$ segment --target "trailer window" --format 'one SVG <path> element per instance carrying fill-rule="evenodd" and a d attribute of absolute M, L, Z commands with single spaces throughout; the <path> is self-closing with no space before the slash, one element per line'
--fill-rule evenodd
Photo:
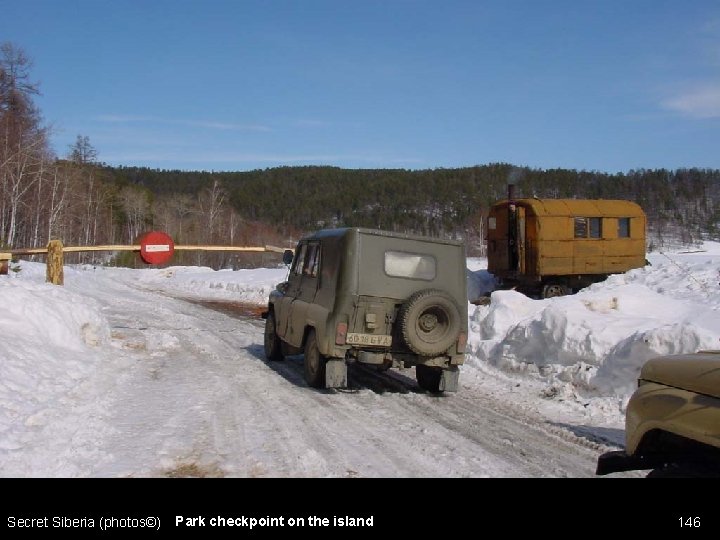
<path fill-rule="evenodd" d="M 574 234 L 575 238 L 587 238 L 587 222 L 586 218 L 575 217 L 574 222 L 574 229 L 575 233 Z"/>
<path fill-rule="evenodd" d="M 630 218 L 618 218 L 618 238 L 630 238 Z"/>
<path fill-rule="evenodd" d="M 598 217 L 592 217 L 588 218 L 584 217 L 576 217 L 574 220 L 574 238 L 602 238 L 602 218 Z"/>
<path fill-rule="evenodd" d="M 393 251 L 386 251 L 384 265 L 386 274 L 390 276 L 420 279 L 427 280 L 433 280 L 436 275 L 436 263 L 435 258 L 429 255 L 408 253 Z"/>

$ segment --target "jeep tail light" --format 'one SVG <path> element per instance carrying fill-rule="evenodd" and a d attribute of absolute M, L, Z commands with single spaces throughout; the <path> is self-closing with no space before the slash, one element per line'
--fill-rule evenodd
<path fill-rule="evenodd" d="M 457 352 L 460 353 L 465 353 L 467 342 L 467 333 L 463 332 L 461 332 L 458 337 L 457 346 Z"/>
<path fill-rule="evenodd" d="M 347 332 L 348 328 L 348 324 L 344 322 L 339 322 L 336 327 L 335 344 L 338 345 L 345 345 L 346 343 Z"/>

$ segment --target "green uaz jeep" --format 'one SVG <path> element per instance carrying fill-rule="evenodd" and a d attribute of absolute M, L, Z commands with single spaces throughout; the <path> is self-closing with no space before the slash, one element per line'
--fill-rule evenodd
<path fill-rule="evenodd" d="M 356 362 L 373 365 L 382 370 L 392 367 L 415 367 L 418 385 L 429 392 L 458 391 L 459 366 L 463 363 L 467 336 L 466 258 L 462 242 L 358 228 L 323 229 L 300 240 L 297 246 L 287 280 L 270 293 L 266 319 L 264 345 L 267 359 L 280 361 L 285 356 L 304 353 L 304 377 L 310 386 L 321 388 L 343 387 L 347 385 L 347 363 Z"/>
<path fill-rule="evenodd" d="M 654 469 L 653 476 L 705 476 L 720 477 L 720 351 L 699 351 L 695 353 L 662 356 L 648 360 L 642 367 L 637 388 L 626 405 L 625 450 L 607 452 L 598 457 L 596 474 L 602 475 L 620 471 Z"/>

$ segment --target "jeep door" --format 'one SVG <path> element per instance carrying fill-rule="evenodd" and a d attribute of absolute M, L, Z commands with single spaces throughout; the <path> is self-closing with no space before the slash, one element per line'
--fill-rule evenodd
<path fill-rule="evenodd" d="M 283 337 L 289 344 L 297 347 L 301 346 L 311 310 L 319 285 L 320 280 L 321 246 L 320 242 L 311 240 L 301 246 L 302 250 L 299 254 L 297 264 L 294 269 L 294 276 L 296 280 L 289 287 L 288 292 L 291 299 L 288 309 L 287 324 Z"/>
<path fill-rule="evenodd" d="M 286 339 L 288 327 L 290 308 L 299 293 L 302 277 L 302 271 L 305 259 L 307 248 L 307 242 L 300 242 L 295 251 L 295 255 L 288 277 L 288 284 L 285 293 L 281 299 L 275 303 L 276 321 L 277 326 L 276 331 L 281 338 Z"/>

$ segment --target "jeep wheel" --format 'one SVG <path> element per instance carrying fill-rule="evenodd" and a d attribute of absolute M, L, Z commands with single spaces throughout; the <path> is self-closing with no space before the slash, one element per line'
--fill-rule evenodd
<path fill-rule="evenodd" d="M 276 361 L 283 360 L 284 357 L 282 352 L 281 341 L 276 331 L 276 323 L 274 311 L 270 310 L 267 315 L 265 322 L 264 343 L 264 349 L 265 355 L 269 360 Z"/>
<path fill-rule="evenodd" d="M 439 388 L 442 374 L 442 369 L 423 365 L 416 365 L 416 377 L 419 387 L 429 392 L 436 393 L 440 392 Z"/>
<path fill-rule="evenodd" d="M 460 309 L 448 294 L 440 290 L 426 289 L 412 295 L 400 310 L 399 321 L 402 335 L 406 344 L 413 352 L 422 356 L 435 356 L 443 353 L 457 341 L 461 327 Z"/>
<path fill-rule="evenodd" d="M 304 372 L 306 381 L 309 386 L 317 388 L 325 388 L 325 370 L 326 358 L 320 354 L 317 344 L 316 334 L 314 330 L 311 330 L 307 338 L 304 353 Z"/>

